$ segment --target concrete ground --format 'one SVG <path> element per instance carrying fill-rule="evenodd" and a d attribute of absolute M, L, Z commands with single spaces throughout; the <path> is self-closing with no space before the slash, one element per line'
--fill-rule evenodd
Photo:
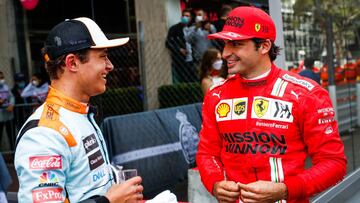
<path fill-rule="evenodd" d="M 345 153 L 348 160 L 347 171 L 348 174 L 355 170 L 356 168 L 360 167 L 360 127 L 351 132 L 342 134 L 341 137 L 343 141 L 345 149 Z M 9 203 L 16 203 L 16 194 L 18 186 L 17 177 L 16 173 L 13 166 L 12 155 L 5 153 L 4 157 L 8 164 L 9 170 L 13 179 L 13 184 L 10 186 L 8 194 Z M 187 190 L 187 185 L 188 187 L 187 181 L 182 181 L 184 182 L 179 183 L 176 187 L 171 190 L 177 197 L 179 201 L 188 201 Z M 310 165 L 310 161 L 307 161 L 307 165 Z"/>

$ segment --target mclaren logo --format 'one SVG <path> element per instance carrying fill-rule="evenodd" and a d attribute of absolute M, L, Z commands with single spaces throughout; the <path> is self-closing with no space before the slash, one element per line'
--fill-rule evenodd
<path fill-rule="evenodd" d="M 236 115 L 240 115 L 244 113 L 246 110 L 246 101 L 242 100 L 241 100 L 237 102 L 236 102 L 234 106 L 234 112 Z"/>
<path fill-rule="evenodd" d="M 265 99 L 261 98 L 259 98 L 254 100 L 254 110 L 256 114 L 259 118 L 263 117 L 266 113 L 268 109 L 269 103 L 269 101 Z"/>
<path fill-rule="evenodd" d="M 258 32 L 260 31 L 261 27 L 262 26 L 258 23 L 256 23 L 255 26 L 255 31 Z"/>

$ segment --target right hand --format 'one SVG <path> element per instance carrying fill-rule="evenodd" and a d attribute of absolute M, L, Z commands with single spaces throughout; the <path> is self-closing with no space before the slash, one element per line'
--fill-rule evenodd
<path fill-rule="evenodd" d="M 214 185 L 213 189 L 213 193 L 216 198 L 219 202 L 220 203 L 232 203 L 236 202 L 239 198 L 240 193 L 240 189 L 238 185 L 233 181 L 228 181 L 222 180 L 224 181 L 216 182 Z"/>
<path fill-rule="evenodd" d="M 136 176 L 120 184 L 114 184 L 108 191 L 105 195 L 108 200 L 112 203 L 126 203 L 135 202 L 139 201 L 143 199 L 142 190 L 143 192 L 143 186 L 139 184 L 141 184 L 142 180 L 140 176 Z"/>

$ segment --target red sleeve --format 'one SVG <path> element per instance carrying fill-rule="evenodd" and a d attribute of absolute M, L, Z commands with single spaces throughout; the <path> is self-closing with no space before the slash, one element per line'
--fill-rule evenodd
<path fill-rule="evenodd" d="M 222 164 L 220 160 L 220 155 L 221 151 L 222 141 L 220 137 L 217 125 L 215 114 L 215 108 L 214 101 L 211 101 L 210 92 L 208 91 L 205 97 L 204 102 L 202 108 L 202 128 L 200 132 L 200 140 L 196 157 L 197 166 L 198 166 L 202 182 L 208 191 L 212 194 L 213 188 L 214 183 L 219 181 L 224 180 Z"/>
<path fill-rule="evenodd" d="M 287 186 L 288 190 L 288 198 L 293 199 L 313 196 L 313 195 L 322 191 L 342 180 L 346 173 L 346 167 L 347 161 L 344 152 L 344 147 L 338 131 L 338 125 L 334 117 L 335 112 L 331 103 L 328 92 L 325 89 L 318 87 L 308 94 L 303 96 L 304 98 L 299 107 L 299 127 L 302 132 L 304 141 L 312 161 L 312 167 L 295 176 L 286 178 L 284 182 Z"/>

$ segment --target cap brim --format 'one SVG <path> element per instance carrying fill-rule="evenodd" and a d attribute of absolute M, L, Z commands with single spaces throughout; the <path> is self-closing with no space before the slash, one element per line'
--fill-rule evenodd
<path fill-rule="evenodd" d="M 208 35 L 208 39 L 214 39 L 231 40 L 242 40 L 254 38 L 252 36 L 242 35 L 238 34 L 238 33 L 226 31 L 221 31 L 223 32 L 220 32 Z"/>
<path fill-rule="evenodd" d="M 125 44 L 129 41 L 129 37 L 125 37 L 127 38 L 122 38 L 109 40 L 103 41 L 94 46 L 91 46 L 91 48 L 108 48 L 120 46 Z"/>

